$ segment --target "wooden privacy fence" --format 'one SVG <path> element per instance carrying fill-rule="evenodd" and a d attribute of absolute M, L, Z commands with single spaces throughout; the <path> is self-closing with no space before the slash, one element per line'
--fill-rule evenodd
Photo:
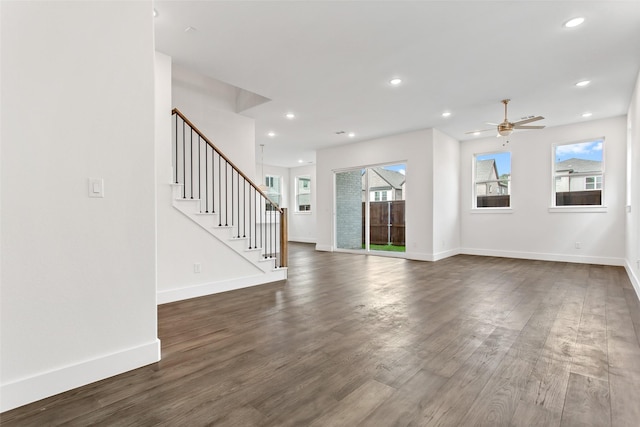
<path fill-rule="evenodd" d="M 370 244 L 404 246 L 405 244 L 405 200 L 397 201 L 370 202 Z M 362 222 L 363 226 L 362 235 L 362 241 L 365 242 L 365 231 L 364 227 L 365 221 L 366 204 L 362 202 Z"/>
<path fill-rule="evenodd" d="M 477 208 L 488 207 L 510 207 L 510 195 L 483 195 L 481 196 L 477 196 Z"/>
<path fill-rule="evenodd" d="M 556 206 L 565 206 L 588 205 L 601 205 L 601 190 L 588 190 L 584 191 L 556 192 Z"/>

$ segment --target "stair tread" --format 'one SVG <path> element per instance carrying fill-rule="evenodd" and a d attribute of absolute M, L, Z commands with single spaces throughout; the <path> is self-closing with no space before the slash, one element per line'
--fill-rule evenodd
<path fill-rule="evenodd" d="M 182 197 L 183 190 L 179 187 L 185 187 L 180 183 L 170 183 L 173 187 L 173 202 L 175 207 L 221 241 L 227 240 L 226 245 L 239 254 L 249 260 L 261 269 L 264 273 L 271 273 L 286 272 L 286 267 L 278 267 L 278 257 L 276 256 L 265 258 L 263 251 L 266 249 L 259 247 L 248 247 L 252 242 L 253 238 L 250 236 L 237 237 L 239 231 L 237 226 L 233 224 L 229 225 L 219 225 L 214 223 L 221 221 L 221 212 L 205 212 L 201 210 L 204 204 L 203 199 L 199 198 Z M 257 227 L 276 226 L 280 223 L 275 216 L 272 220 L 268 219 L 264 221 L 257 221 Z M 227 229 L 231 231 L 225 236 L 223 231 L 214 231 L 217 230 Z M 241 241 L 243 244 L 233 244 L 232 241 Z"/>

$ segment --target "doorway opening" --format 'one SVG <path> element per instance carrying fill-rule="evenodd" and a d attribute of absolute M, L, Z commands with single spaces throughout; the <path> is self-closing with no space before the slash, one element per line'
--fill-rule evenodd
<path fill-rule="evenodd" d="M 399 255 L 405 253 L 405 232 L 406 166 L 403 162 L 386 165 L 335 172 L 335 203 L 336 209 L 335 220 L 335 245 L 338 250 L 361 252 L 375 252 Z"/>

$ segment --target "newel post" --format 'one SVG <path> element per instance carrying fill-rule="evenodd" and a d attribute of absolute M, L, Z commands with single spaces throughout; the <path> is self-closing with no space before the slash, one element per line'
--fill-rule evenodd
<path fill-rule="evenodd" d="M 281 267 L 288 267 L 288 223 L 287 208 L 281 208 L 280 219 L 280 261 Z"/>

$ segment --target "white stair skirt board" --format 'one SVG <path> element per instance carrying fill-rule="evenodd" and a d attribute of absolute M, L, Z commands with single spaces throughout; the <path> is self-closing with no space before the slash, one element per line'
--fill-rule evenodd
<path fill-rule="evenodd" d="M 276 265 L 277 258 L 264 258 L 261 254 L 261 248 L 248 249 L 248 238 L 244 237 L 237 237 L 237 230 L 235 226 L 225 225 L 220 226 L 219 218 L 217 213 L 201 213 L 201 199 L 182 198 L 182 184 L 178 184 L 172 183 L 173 206 L 178 210 L 220 241 L 261 270 L 265 273 L 269 273 L 281 270 L 287 270 Z M 275 281 L 266 278 L 265 283 Z"/>
<path fill-rule="evenodd" d="M 287 279 L 287 268 L 280 268 L 271 272 L 261 275 L 252 276 L 235 279 L 199 284 L 187 287 L 159 291 L 157 297 L 157 301 L 159 305 L 182 300 L 204 296 L 238 289 L 270 283 Z"/>
<path fill-rule="evenodd" d="M 160 342 L 157 338 L 155 341 L 132 348 L 126 349 L 115 353 L 107 354 L 71 365 L 62 367 L 8 383 L 2 385 L 0 389 L 0 413 L 44 398 L 117 375 L 135 369 L 157 362 L 161 359 Z"/>
<path fill-rule="evenodd" d="M 192 298 L 253 286 L 274 282 L 287 279 L 287 268 L 276 266 L 277 258 L 265 258 L 262 252 L 262 248 L 249 248 L 249 237 L 239 237 L 235 226 L 220 225 L 219 213 L 201 213 L 201 199 L 182 199 L 182 184 L 172 183 L 172 205 L 178 210 L 218 240 L 255 267 L 247 276 L 236 278 L 159 291 L 157 295 L 158 304 L 162 304 Z"/>

